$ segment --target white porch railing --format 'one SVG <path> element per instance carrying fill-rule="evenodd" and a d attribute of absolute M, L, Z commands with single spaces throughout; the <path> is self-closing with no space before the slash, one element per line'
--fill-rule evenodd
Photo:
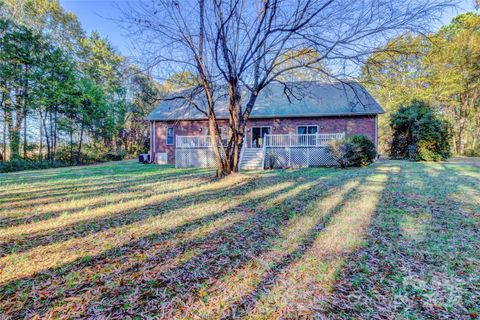
<path fill-rule="evenodd" d="M 211 147 L 211 143 L 210 136 L 208 135 L 201 135 L 197 136 L 176 136 L 176 148 L 207 148 Z M 226 138 L 222 137 L 223 141 Z"/>
<path fill-rule="evenodd" d="M 302 147 L 327 146 L 330 141 L 345 139 L 345 133 L 332 133 L 328 134 L 266 134 L 263 139 L 263 143 L 264 147 Z M 176 136 L 176 148 L 207 148 L 211 147 L 210 135 L 199 135 L 197 136 Z M 223 142 L 225 142 L 226 137 L 222 137 Z"/>
<path fill-rule="evenodd" d="M 340 140 L 345 139 L 345 133 L 332 133 L 330 134 L 268 134 L 264 136 L 264 146 L 268 148 L 269 147 L 316 147 L 314 146 L 320 147 L 327 146 L 330 141 L 336 140 Z"/>

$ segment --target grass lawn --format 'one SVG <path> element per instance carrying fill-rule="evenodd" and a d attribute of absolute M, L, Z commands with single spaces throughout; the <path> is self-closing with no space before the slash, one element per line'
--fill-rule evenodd
<path fill-rule="evenodd" d="M 145 318 L 149 317 L 191 319 L 241 318 L 254 319 L 287 318 L 445 318 L 466 319 L 478 317 L 480 310 L 480 168 L 460 163 L 381 162 L 366 169 L 339 170 L 327 168 L 255 172 L 235 175 L 219 181 L 212 178 L 212 171 L 196 169 L 176 170 L 169 166 L 144 165 L 127 161 L 93 166 L 0 174 L 0 318 Z"/>

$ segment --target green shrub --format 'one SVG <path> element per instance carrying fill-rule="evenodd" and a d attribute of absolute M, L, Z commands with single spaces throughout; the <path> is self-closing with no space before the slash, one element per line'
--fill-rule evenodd
<path fill-rule="evenodd" d="M 374 161 L 377 154 L 376 149 L 374 144 L 368 136 L 362 135 L 354 135 L 348 138 L 348 142 L 355 146 L 355 153 L 352 160 L 352 165 L 357 166 L 364 167 L 370 165 Z"/>
<path fill-rule="evenodd" d="M 34 161 L 19 159 L 14 159 L 10 161 L 4 161 L 0 162 L 0 173 L 13 172 L 27 170 L 31 170 L 42 169 L 62 167 L 68 166 L 68 163 L 61 161 L 49 161 L 45 160 L 41 161 Z"/>
<path fill-rule="evenodd" d="M 468 149 L 465 151 L 465 155 L 469 157 L 480 157 L 480 146 L 479 144 L 476 148 L 472 148 Z"/>
<path fill-rule="evenodd" d="M 82 148 L 81 163 L 86 164 L 90 164 L 104 162 L 108 161 L 105 156 L 106 152 L 107 154 L 107 149 L 104 147 L 99 147 L 92 145 L 86 145 Z"/>
<path fill-rule="evenodd" d="M 116 161 L 125 159 L 126 155 L 126 152 L 122 150 L 113 151 L 109 151 L 104 148 L 99 147 L 90 145 L 83 145 L 80 157 L 80 164 L 90 164 L 111 161 Z M 77 164 L 77 156 L 78 146 L 75 144 L 71 146 L 67 145 L 63 146 L 58 149 L 55 156 L 59 160 L 73 164 Z M 73 154 L 71 152 L 73 149 Z"/>
<path fill-rule="evenodd" d="M 271 170 L 275 168 L 275 165 L 277 161 L 278 157 L 279 156 L 275 153 L 269 153 L 267 157 L 267 168 Z"/>
<path fill-rule="evenodd" d="M 121 150 L 110 152 L 104 148 L 86 144 L 82 147 L 82 151 L 80 157 L 80 163 L 77 162 L 78 150 L 78 145 L 74 144 L 73 145 L 67 144 L 58 147 L 55 153 L 55 161 L 41 160 L 36 156 L 32 159 L 14 159 L 10 161 L 0 161 L 0 173 L 27 170 L 53 168 L 60 167 L 83 164 L 91 164 L 109 161 L 116 161 L 125 159 L 127 155 L 125 151 Z"/>
<path fill-rule="evenodd" d="M 450 141 L 451 135 L 450 124 L 445 120 L 441 118 L 433 111 L 429 105 L 424 102 L 416 100 L 405 106 L 401 106 L 397 112 L 393 113 L 390 119 L 390 123 L 393 133 L 390 149 L 390 156 L 395 159 L 407 159 L 417 161 L 435 161 L 444 160 L 450 157 Z"/>
<path fill-rule="evenodd" d="M 340 167 L 344 168 L 353 166 L 362 167 L 367 166 L 373 162 L 376 156 L 376 151 L 375 146 L 371 140 L 365 135 L 353 135 L 345 141 L 343 140 L 337 140 L 333 141 L 327 146 L 327 150 L 332 157 L 339 163 Z"/>
<path fill-rule="evenodd" d="M 78 156 L 78 147 L 77 143 L 72 145 L 67 145 L 59 147 L 55 153 L 55 158 L 59 160 L 67 162 L 71 164 L 77 164 Z M 95 163 L 100 161 L 102 157 L 102 153 L 95 150 L 95 148 L 91 148 L 88 144 L 82 147 L 82 151 L 80 155 L 80 164 L 86 164 Z"/>
<path fill-rule="evenodd" d="M 72 163 L 71 153 L 73 153 L 73 159 L 75 158 L 76 154 L 75 149 L 76 151 L 76 146 L 73 146 L 71 150 L 70 146 L 61 146 L 59 147 L 58 147 L 55 154 L 55 158 L 61 161 L 69 163 Z"/>
<path fill-rule="evenodd" d="M 343 140 L 334 140 L 327 146 L 327 150 L 332 157 L 339 163 L 340 167 L 344 168 L 352 166 L 354 161 L 355 156 L 356 146 L 353 144 Z"/>
<path fill-rule="evenodd" d="M 126 155 L 127 155 L 125 151 L 121 150 L 119 150 L 112 152 L 108 152 L 104 154 L 104 158 L 109 161 L 119 161 L 125 159 Z"/>

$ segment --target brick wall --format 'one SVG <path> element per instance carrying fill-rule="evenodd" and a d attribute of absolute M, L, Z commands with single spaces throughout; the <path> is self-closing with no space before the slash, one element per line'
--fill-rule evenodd
<path fill-rule="evenodd" d="M 376 128 L 375 115 L 369 116 L 330 117 L 304 118 L 298 118 L 254 119 L 249 120 L 247 124 L 247 129 L 257 126 L 272 126 L 271 134 L 296 134 L 298 125 L 317 125 L 319 129 L 318 133 L 338 133 L 345 132 L 347 136 L 355 134 L 363 134 L 369 136 L 375 143 L 375 132 Z M 174 130 L 174 136 L 180 135 L 185 136 L 206 135 L 208 124 L 208 120 L 199 120 L 195 121 L 179 121 L 155 122 L 156 133 L 155 137 L 156 153 L 167 152 L 168 158 L 168 163 L 175 164 L 175 138 L 173 145 L 166 145 L 167 128 L 172 127 Z M 227 120 L 219 120 L 219 125 L 225 133 L 228 124 Z M 250 130 L 247 131 L 247 140 L 249 140 L 250 134 Z"/>

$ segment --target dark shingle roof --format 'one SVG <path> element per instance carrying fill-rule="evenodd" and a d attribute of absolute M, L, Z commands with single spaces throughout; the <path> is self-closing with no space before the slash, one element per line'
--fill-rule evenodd
<path fill-rule="evenodd" d="M 347 84 L 342 83 L 306 82 L 296 82 L 288 84 L 291 91 L 287 96 L 285 92 L 285 86 L 279 83 L 273 83 L 261 91 L 251 114 L 250 118 L 286 118 L 299 117 L 353 115 L 379 114 L 385 112 L 361 84 L 355 82 Z M 194 120 L 207 118 L 194 107 L 181 99 L 161 101 L 159 106 L 146 119 L 163 121 L 172 120 Z M 219 119 L 228 118 L 228 100 L 225 96 L 216 102 L 216 114 Z M 201 108 L 205 108 L 205 102 L 196 101 Z"/>

